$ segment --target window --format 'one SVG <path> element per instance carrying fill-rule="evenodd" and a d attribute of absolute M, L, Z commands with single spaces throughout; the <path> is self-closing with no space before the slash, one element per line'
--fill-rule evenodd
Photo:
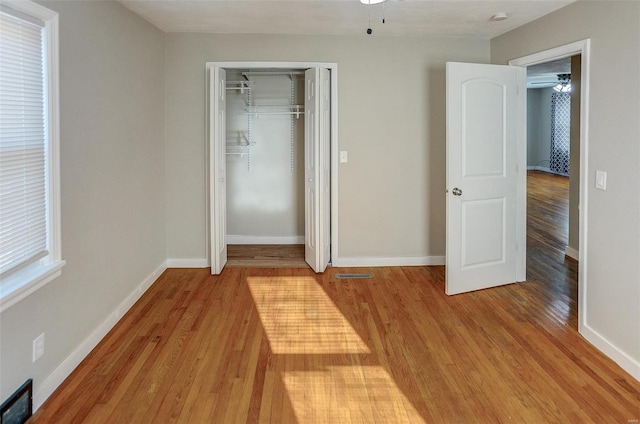
<path fill-rule="evenodd" d="M 0 311 L 9 307 L 61 274 L 62 265 L 60 242 L 58 83 L 58 17 L 56 13 L 29 1 L 3 1 L 0 7 Z"/>

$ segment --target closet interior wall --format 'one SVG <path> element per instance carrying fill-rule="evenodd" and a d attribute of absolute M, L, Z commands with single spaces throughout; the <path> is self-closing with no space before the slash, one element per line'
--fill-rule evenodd
<path fill-rule="evenodd" d="M 304 113 L 304 72 L 265 72 L 234 70 L 227 70 L 227 171 L 227 244 L 304 244 Z"/>

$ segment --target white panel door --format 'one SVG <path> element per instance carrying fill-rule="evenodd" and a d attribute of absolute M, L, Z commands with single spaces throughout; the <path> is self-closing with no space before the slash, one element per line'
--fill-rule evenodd
<path fill-rule="evenodd" d="M 313 68 L 305 71 L 305 241 L 305 260 L 315 272 L 324 272 L 329 260 L 329 224 L 330 210 L 329 206 L 330 196 L 330 158 L 329 154 L 330 142 L 330 115 L 329 110 L 330 100 L 329 71 L 325 69 Z"/>
<path fill-rule="evenodd" d="M 211 274 L 220 274 L 227 261 L 226 224 L 226 74 L 225 70 L 215 66 L 210 73 L 210 115 L 210 152 L 210 161 L 214 166 L 210 176 L 211 194 L 210 198 L 211 222 Z"/>
<path fill-rule="evenodd" d="M 446 293 L 450 295 L 517 282 L 517 266 L 524 258 L 518 251 L 524 252 L 524 232 L 518 230 L 519 221 L 517 216 L 520 188 L 518 174 L 518 143 L 523 143 L 525 132 L 522 115 L 525 111 L 525 69 L 520 67 L 459 63 L 447 63 L 447 190 L 446 207 L 447 211 L 446 238 Z"/>

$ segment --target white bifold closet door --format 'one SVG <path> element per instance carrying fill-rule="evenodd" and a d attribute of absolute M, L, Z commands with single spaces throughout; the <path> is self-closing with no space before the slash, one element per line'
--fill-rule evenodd
<path fill-rule="evenodd" d="M 210 221 L 211 235 L 211 274 L 220 274 L 227 261 L 226 224 L 226 70 L 215 66 L 210 74 L 210 105 L 209 109 L 210 115 L 209 119 L 210 131 L 210 163 L 212 164 L 210 172 L 210 205 L 211 217 Z"/>
<path fill-rule="evenodd" d="M 315 272 L 323 272 L 327 267 L 330 256 L 330 102 L 330 75 L 329 70 L 321 68 L 313 68 L 305 71 L 305 260 Z"/>

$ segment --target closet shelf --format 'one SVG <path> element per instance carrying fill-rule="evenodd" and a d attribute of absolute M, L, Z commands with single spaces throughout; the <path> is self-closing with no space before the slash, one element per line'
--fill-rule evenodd
<path fill-rule="evenodd" d="M 304 114 L 304 105 L 260 105 L 256 106 L 250 106 L 246 108 L 245 114 L 248 115 L 260 116 L 263 115 L 295 115 L 297 119 L 299 116 Z"/>
<path fill-rule="evenodd" d="M 243 155 L 250 154 L 250 147 L 256 143 L 251 143 L 249 144 L 245 144 L 241 145 L 237 144 L 227 144 L 226 147 L 226 154 L 229 155 Z"/>
<path fill-rule="evenodd" d="M 252 76 L 275 76 L 284 75 L 288 76 L 293 80 L 294 77 L 298 77 L 306 75 L 304 71 L 249 71 L 247 72 L 242 72 L 242 76 L 248 78 Z"/>
<path fill-rule="evenodd" d="M 252 89 L 250 81 L 246 81 L 242 80 L 240 81 L 227 81 L 226 84 L 226 89 L 229 90 L 240 90 L 242 94 L 243 92 L 244 94 L 244 90 L 250 90 Z"/>

